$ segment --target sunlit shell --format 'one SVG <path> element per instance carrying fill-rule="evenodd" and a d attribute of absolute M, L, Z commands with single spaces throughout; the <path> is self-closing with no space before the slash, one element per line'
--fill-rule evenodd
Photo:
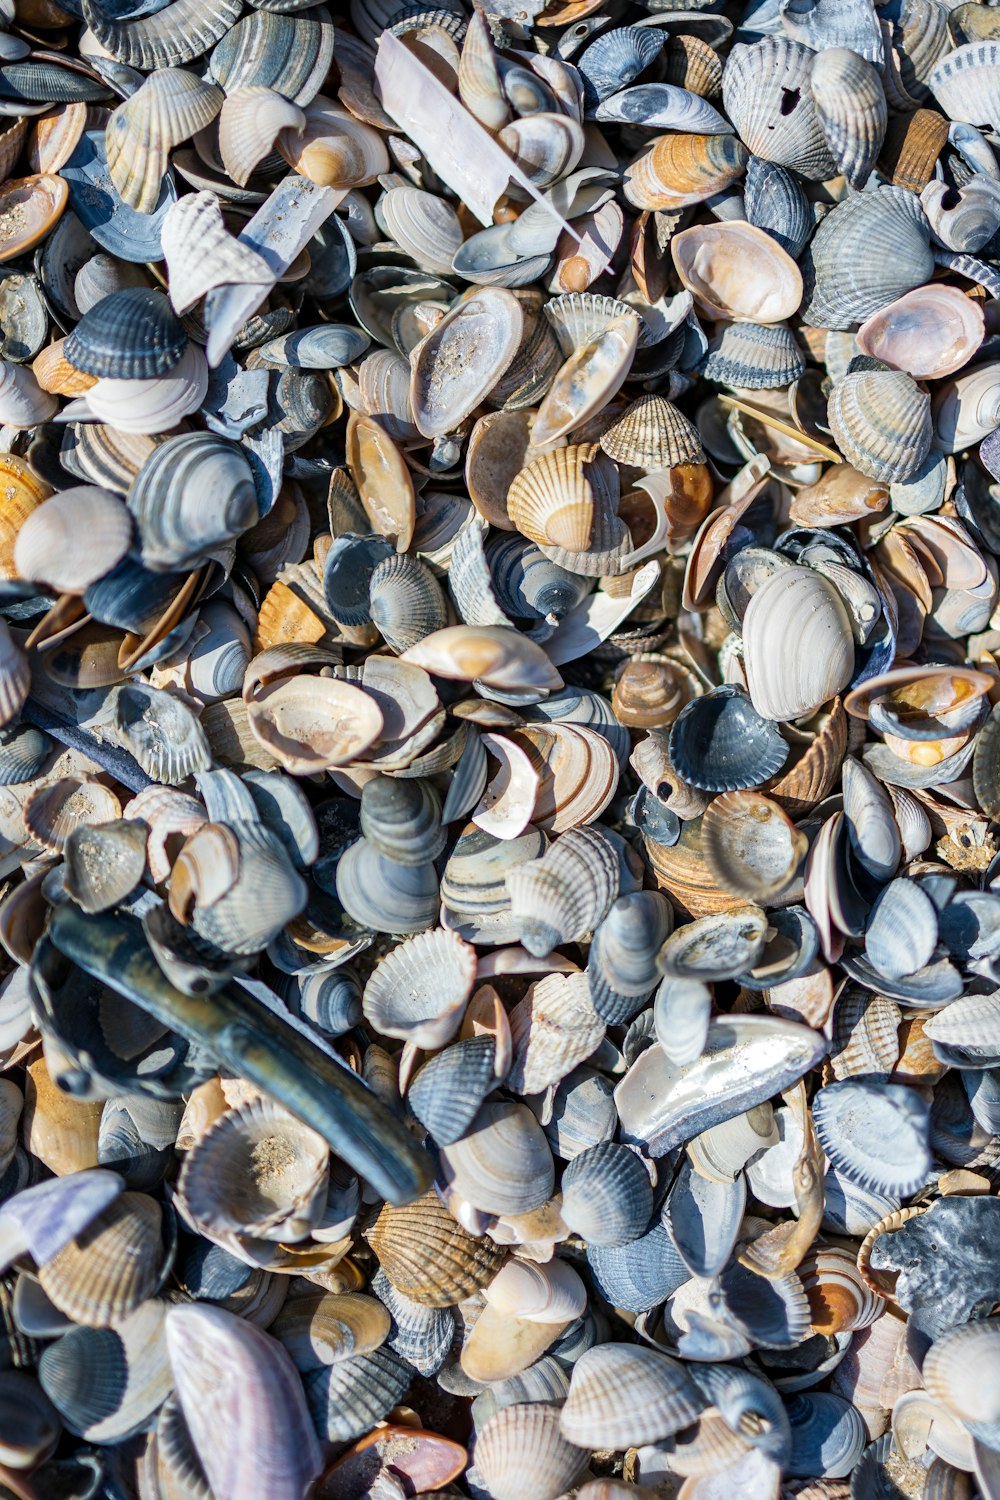
<path fill-rule="evenodd" d="M 791 258 L 765 231 L 737 220 L 685 229 L 670 240 L 671 255 L 679 278 L 710 317 L 769 323 L 782 322 L 797 311 L 803 295 L 801 273 Z"/>
<path fill-rule="evenodd" d="M 857 332 L 856 339 L 860 351 L 911 375 L 916 379 L 939 378 L 954 372 L 970 361 L 982 341 L 984 330 L 981 311 L 976 303 L 955 288 L 941 285 L 928 285 L 909 292 L 872 315 Z"/>

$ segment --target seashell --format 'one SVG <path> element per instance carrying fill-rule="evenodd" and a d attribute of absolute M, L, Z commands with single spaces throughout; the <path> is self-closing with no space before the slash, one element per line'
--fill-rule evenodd
<path fill-rule="evenodd" d="M 787 759 L 788 746 L 770 720 L 757 713 L 748 696 L 736 688 L 724 687 L 694 699 L 681 710 L 670 732 L 670 757 L 677 770 L 691 785 L 708 792 L 735 791 L 761 785 L 777 773 Z"/>
<path fill-rule="evenodd" d="M 369 980 L 364 993 L 364 1011 L 367 1021 L 383 1034 L 400 1037 L 426 1048 L 440 1047 L 454 1035 L 475 979 L 475 957 L 472 949 L 453 933 L 439 929 L 413 937 L 384 958 Z"/>
<path fill-rule="evenodd" d="M 994 1368 L 997 1356 L 997 1323 L 993 1318 L 948 1329 L 936 1338 L 924 1357 L 922 1372 L 923 1381 L 929 1395 L 963 1423 L 977 1440 L 990 1446 L 995 1441 L 999 1419 L 989 1373 Z"/>
<path fill-rule="evenodd" d="M 277 149 L 294 170 L 318 185 L 344 189 L 362 186 L 375 180 L 389 166 L 386 150 L 379 133 L 321 95 L 307 101 L 304 92 L 312 93 L 316 78 L 314 71 L 305 90 L 295 93 L 284 80 L 267 79 L 254 74 L 243 77 L 241 87 L 264 83 L 304 107 L 305 123 L 283 129 L 277 139 Z"/>
<path fill-rule="evenodd" d="M 744 322 L 729 324 L 710 341 L 702 369 L 706 378 L 745 390 L 771 389 L 789 385 L 804 373 L 806 366 L 804 358 L 793 333 L 783 325 L 768 325 Z"/>
<path fill-rule="evenodd" d="M 920 109 L 902 116 L 893 116 L 890 120 L 879 161 L 880 169 L 893 185 L 919 193 L 933 177 L 937 159 L 948 142 L 948 124 L 936 110 Z"/>
<path fill-rule="evenodd" d="M 682 1365 L 655 1350 L 638 1346 L 605 1344 L 589 1350 L 574 1364 L 568 1396 L 560 1418 L 560 1428 L 569 1441 L 614 1448 L 632 1442 L 658 1442 L 696 1421 L 703 1407 L 699 1394 Z"/>
<path fill-rule="evenodd" d="M 809 716 L 848 685 L 854 669 L 854 642 L 847 613 L 834 586 L 815 571 L 797 566 L 777 571 L 752 595 L 743 622 L 744 653 L 750 697 L 756 711 L 766 719 L 785 720 Z M 795 659 L 780 658 L 780 643 L 790 639 L 796 642 Z M 771 673 L 780 672 L 780 682 L 771 680 Z"/>
<path fill-rule="evenodd" d="M 627 201 L 642 209 L 676 209 L 704 201 L 727 188 L 742 175 L 748 158 L 747 150 L 736 137 L 726 134 L 674 134 L 660 137 L 632 162 L 626 171 L 624 190 Z"/>
<path fill-rule="evenodd" d="M 73 830 L 66 842 L 64 880 L 67 892 L 85 912 L 91 913 L 111 909 L 132 892 L 141 880 L 146 864 L 146 826 L 136 822 L 123 822 L 92 828 L 83 825 Z"/>
<path fill-rule="evenodd" d="M 359 1436 L 383 1419 L 402 1398 L 411 1378 L 410 1370 L 393 1352 L 384 1348 L 309 1372 L 303 1382 L 313 1424 L 326 1442 L 344 1442 Z"/>
<path fill-rule="evenodd" d="M 523 314 L 515 296 L 502 288 L 484 288 L 456 304 L 411 355 L 411 404 L 417 428 L 430 438 L 451 431 L 482 401 L 513 359 L 523 333 Z M 490 351 L 481 377 L 470 383 L 471 350 L 488 347 Z"/>
<path fill-rule="evenodd" d="M 345 850 L 337 865 L 336 888 L 338 899 L 353 920 L 363 927 L 400 934 L 421 932 L 433 926 L 438 914 L 438 878 L 432 864 L 404 865 L 380 853 L 363 838 Z"/>
<path fill-rule="evenodd" d="M 474 14 L 470 20 L 462 46 L 458 70 L 458 85 L 460 98 L 469 112 L 490 131 L 499 131 L 510 119 L 511 109 L 503 91 L 497 62 L 488 25 Z"/>
<path fill-rule="evenodd" d="M 219 152 L 228 175 L 241 187 L 246 187 L 253 174 L 273 149 L 281 132 L 302 132 L 306 123 L 306 115 L 298 106 L 271 88 L 256 84 L 228 91 L 218 116 L 218 136 Z"/>
<path fill-rule="evenodd" d="M 751 1109 L 806 1072 L 825 1046 L 810 1029 L 770 1016 L 735 1016 L 721 1018 L 710 1025 L 705 1050 L 689 1064 L 675 1064 L 657 1046 L 642 1053 L 616 1088 L 615 1095 L 625 1138 L 643 1142 L 643 1149 L 656 1157 L 723 1120 Z"/>
<path fill-rule="evenodd" d="M 539 189 L 546 188 L 573 171 L 583 154 L 585 139 L 581 124 L 565 115 L 543 111 L 516 118 L 502 128 L 496 137 L 513 159 L 527 180 Z"/>
<path fill-rule="evenodd" d="M 508 1089 L 519 1094 L 535 1095 L 559 1082 L 597 1049 L 604 1037 L 605 1025 L 591 1001 L 589 984 L 584 974 L 550 974 L 532 984 L 510 1016 L 511 1035 L 514 1051 L 506 1082 Z"/>
<path fill-rule="evenodd" d="M 872 62 L 845 47 L 825 47 L 815 55 L 809 76 L 809 86 L 820 123 L 837 168 L 853 188 L 860 189 L 868 181 L 881 149 L 887 126 L 888 111 L 880 77 Z"/>
<path fill-rule="evenodd" d="M 441 805 L 432 784 L 419 778 L 403 780 L 378 776 L 367 782 L 362 791 L 360 822 L 361 830 L 370 845 L 391 860 L 403 865 L 425 865 L 435 859 L 445 846 L 445 834 L 441 824 Z"/>
<path fill-rule="evenodd" d="M 506 503 L 509 517 L 524 534 L 541 546 L 547 545 L 574 552 L 586 552 L 602 525 L 613 524 L 617 498 L 615 473 L 594 445 L 588 444 L 560 448 L 532 459 L 514 478 L 508 489 Z"/>
<path fill-rule="evenodd" d="M 684 230 L 670 239 L 672 261 L 681 281 L 707 316 L 768 324 L 781 322 L 797 311 L 803 295 L 801 275 L 793 260 L 766 231 L 739 221 L 725 221 Z M 753 275 L 747 276 L 747 265 L 753 266 Z"/>
<path fill-rule="evenodd" d="M 333 57 L 333 35 L 328 12 L 318 5 L 307 14 L 288 15 L 269 11 L 256 11 L 229 25 L 212 51 L 210 62 L 212 76 L 228 95 L 241 88 L 252 86 L 267 86 L 303 108 L 314 100 L 325 78 Z M 316 110 L 321 116 L 326 108 L 336 109 L 323 100 Z"/>
<path fill-rule="evenodd" d="M 121 815 L 121 804 L 113 792 L 101 783 L 71 775 L 40 782 L 22 806 L 24 825 L 31 837 L 53 852 L 61 852 L 73 829 L 82 826 L 113 822 Z"/>
<path fill-rule="evenodd" d="M 701 464 L 706 460 L 699 435 L 693 424 L 669 402 L 657 395 L 647 395 L 632 404 L 618 420 L 605 430 L 600 439 L 600 447 L 617 462 L 650 471 L 686 464 Z"/>
<path fill-rule="evenodd" d="M 708 864 L 721 885 L 735 894 L 760 902 L 771 902 L 787 890 L 807 852 L 807 841 L 777 804 L 761 794 L 749 791 L 731 791 L 713 799 L 702 820 L 702 844 Z"/>
<path fill-rule="evenodd" d="M 0 417 L 6 425 L 15 428 L 28 428 L 47 420 L 53 416 L 58 404 L 50 394 L 42 389 L 33 371 L 26 366 L 10 364 L 0 359 Z"/>
<path fill-rule="evenodd" d="M 612 399 L 628 376 L 638 341 L 638 318 L 630 309 L 627 315 L 614 319 L 575 350 L 556 373 L 532 426 L 531 439 L 536 448 L 553 443 L 587 420 Z"/>
<path fill-rule="evenodd" d="M 448 1309 L 428 1308 L 406 1298 L 393 1285 L 380 1269 L 372 1279 L 372 1290 L 384 1304 L 390 1316 L 390 1329 L 387 1342 L 391 1349 L 425 1376 L 437 1375 L 451 1347 L 455 1332 L 454 1318 Z"/>
<path fill-rule="evenodd" d="M 864 1079 L 850 1079 L 830 1085 L 818 1092 L 813 1103 L 813 1117 L 820 1143 L 832 1164 L 858 1183 L 875 1191 L 905 1196 L 915 1191 L 925 1179 L 931 1163 L 927 1146 L 928 1105 L 912 1090 L 896 1085 L 872 1083 Z"/>
<path fill-rule="evenodd" d="M 139 212 L 151 214 L 157 205 L 171 150 L 211 123 L 222 106 L 222 92 L 216 87 L 181 69 L 166 69 L 153 71 L 139 89 L 113 111 L 106 128 L 106 158 L 111 180 L 122 201 Z"/>
<path fill-rule="evenodd" d="M 320 1451 L 297 1374 L 288 1355 L 277 1341 L 252 1324 L 218 1308 L 201 1304 L 172 1307 L 166 1318 L 166 1336 L 177 1397 L 195 1449 L 213 1493 L 221 1497 L 238 1493 L 245 1483 L 245 1466 L 250 1456 L 270 1493 L 285 1500 L 300 1494 L 321 1468 Z M 219 1425 L 222 1409 L 233 1407 L 222 1436 Z M 234 1390 L 240 1390 L 234 1407 Z"/>
<path fill-rule="evenodd" d="M 166 10 L 123 22 L 101 10 L 92 0 L 88 0 L 84 20 L 100 46 L 125 65 L 146 71 L 174 66 L 191 61 L 205 53 L 237 20 L 240 12 L 233 0 L 212 0 L 208 6 L 197 6 L 190 0 L 173 0 Z"/>
<path fill-rule="evenodd" d="M 115 292 L 104 298 L 83 316 L 64 344 L 66 358 L 75 368 L 96 376 L 118 379 L 148 379 L 167 373 L 177 364 L 186 347 L 187 337 L 163 294 L 143 286 Z"/>
<path fill-rule="evenodd" d="M 600 1294 L 610 1305 L 629 1311 L 646 1311 L 660 1304 L 689 1279 L 689 1272 L 677 1253 L 661 1219 L 654 1215 L 651 1225 L 638 1238 L 618 1247 L 589 1246 L 587 1257 L 592 1281 Z"/>
<path fill-rule="evenodd" d="M 715 1182 L 693 1170 L 690 1161 L 684 1161 L 669 1193 L 663 1212 L 664 1222 L 678 1253 L 693 1275 L 709 1277 L 721 1272 L 730 1258 L 746 1204 L 746 1189 L 742 1176 L 729 1183 Z"/>
<path fill-rule="evenodd" d="M 26 517 L 18 532 L 14 548 L 14 563 L 18 576 L 46 584 L 56 591 L 81 594 L 122 560 L 129 548 L 132 536 L 131 518 L 120 498 L 106 490 L 89 486 L 75 486 L 59 493 Z"/>
<path fill-rule="evenodd" d="M 593 111 L 598 104 L 632 82 L 650 67 L 663 49 L 664 37 L 655 31 L 639 26 L 627 26 L 606 31 L 588 46 L 578 58 L 576 64 L 583 80 L 584 103 L 588 111 Z"/>
<path fill-rule="evenodd" d="M 403 1208 L 385 1204 L 367 1236 L 387 1278 L 398 1291 L 422 1307 L 450 1307 L 488 1284 L 505 1259 L 508 1252 L 488 1239 L 472 1237 L 455 1221 L 434 1193 L 428 1193 Z"/>
<path fill-rule="evenodd" d="M 658 963 L 661 972 L 670 977 L 716 980 L 734 978 L 752 968 L 763 953 L 766 936 L 766 919 L 758 908 L 748 905 L 735 907 L 729 911 L 702 917 L 679 929 L 669 937 L 660 952 Z"/>
<path fill-rule="evenodd" d="M 3 1370 L 0 1380 L 5 1418 L 0 1444 L 4 1465 L 15 1470 L 30 1469 L 45 1463 L 57 1445 L 61 1432 L 61 1424 L 57 1413 L 36 1380 L 26 1370 Z"/>
<path fill-rule="evenodd" d="M 982 342 L 981 312 L 973 301 L 955 288 L 934 284 L 917 288 L 873 314 L 856 333 L 856 341 L 861 352 L 909 374 L 915 379 L 939 378 L 953 373 L 969 362 Z"/>
<path fill-rule="evenodd" d="M 501 627 L 484 627 L 450 626 L 433 633 L 403 653 L 402 659 L 437 676 L 462 681 L 478 681 L 488 687 L 504 691 L 527 692 L 562 687 L 562 680 L 540 647 L 514 631 Z"/>
<path fill-rule="evenodd" d="M 480 1107 L 496 1083 L 494 1068 L 496 1048 L 490 1036 L 474 1036 L 448 1046 L 422 1066 L 414 1077 L 406 1096 L 413 1113 L 439 1146 L 451 1145 L 466 1133 Z"/>
<path fill-rule="evenodd" d="M 625 88 L 605 99 L 594 112 L 597 121 L 621 123 L 649 129 L 684 131 L 705 134 L 727 134 L 731 127 L 721 114 L 699 93 L 671 82 L 648 84 Z"/>
<path fill-rule="evenodd" d="M 978 125 L 993 124 L 1000 118 L 1000 96 L 997 92 L 1000 75 L 998 68 L 998 44 L 996 38 L 982 41 L 971 41 L 949 52 L 937 61 L 927 77 L 927 84 L 938 103 L 950 119 Z"/>
<path fill-rule="evenodd" d="M 148 1195 L 124 1192 L 89 1224 L 87 1228 L 38 1268 L 39 1281 L 49 1300 L 77 1324 L 95 1328 L 112 1328 L 120 1325 L 157 1291 L 165 1271 L 161 1207 Z"/>
<path fill-rule="evenodd" d="M 198 1231 L 212 1237 L 229 1233 L 285 1242 L 305 1239 L 317 1224 L 326 1201 L 329 1150 L 323 1138 L 269 1102 L 260 1101 L 225 1113 L 195 1144 L 185 1158 L 178 1184 L 179 1202 Z"/>
<path fill-rule="evenodd" d="M 220 285 L 251 283 L 269 287 L 273 279 L 270 267 L 253 248 L 230 235 L 225 228 L 218 199 L 207 191 L 183 196 L 166 211 L 161 230 L 162 252 L 168 268 L 168 288 L 171 303 L 178 314 L 189 311 L 202 296 Z"/>
<path fill-rule="evenodd" d="M 800 1274 L 809 1301 L 813 1330 L 829 1335 L 866 1328 L 880 1318 L 885 1309 L 885 1301 L 866 1284 L 858 1270 L 855 1255 L 838 1247 L 813 1248 L 801 1266 Z"/>
<path fill-rule="evenodd" d="M 64 178 L 51 173 L 5 181 L 0 188 L 0 262 L 4 262 L 22 254 L 36 245 L 48 235 L 64 213 L 70 191 Z"/>
<path fill-rule="evenodd" d="M 140 679 L 113 689 L 109 699 L 110 723 L 115 739 L 126 748 L 152 779 L 167 783 L 178 782 L 197 771 L 207 769 L 210 759 L 207 739 L 197 717 L 185 701 L 171 693 L 151 687 Z"/>
<path fill-rule="evenodd" d="M 834 174 L 835 166 L 809 86 L 813 54 L 804 44 L 779 36 L 768 36 L 751 45 L 738 44 L 732 48 L 723 72 L 722 91 L 724 110 L 752 155 L 791 169 L 810 180 L 821 181 Z"/>
<path fill-rule="evenodd" d="M 648 1172 L 637 1154 L 610 1141 L 602 1141 L 575 1155 L 563 1173 L 561 1216 L 570 1229 L 592 1245 L 615 1248 L 640 1238 L 650 1222 L 653 1201 Z"/>
<path fill-rule="evenodd" d="M 87 389 L 87 415 L 115 427 L 116 431 L 150 435 L 168 431 L 200 406 L 205 397 L 208 384 L 208 370 L 204 354 L 196 345 L 189 345 L 179 361 L 167 375 L 147 380 L 99 379 Z M 101 473 L 84 474 L 80 477 L 105 478 Z"/>
<path fill-rule="evenodd" d="M 394 554 L 377 564 L 371 576 L 369 588 L 369 610 L 372 622 L 394 650 L 403 651 L 428 635 L 446 626 L 448 617 L 444 596 L 439 584 L 430 569 L 416 559 L 405 555 Z"/>
<path fill-rule="evenodd" d="M 299 1372 L 304 1373 L 372 1352 L 385 1342 L 390 1330 L 390 1317 L 386 1308 L 374 1297 L 354 1293 L 332 1294 L 317 1290 L 288 1299 L 268 1329 L 288 1352 Z"/>
<path fill-rule="evenodd" d="M 703 1052 L 711 1015 L 712 996 L 709 987 L 697 980 L 670 978 L 663 980 L 656 993 L 653 1010 L 654 1030 L 657 1041 L 671 1061 L 682 1064 L 694 1061 Z"/>
<path fill-rule="evenodd" d="M 847 374 L 833 386 L 828 405 L 828 418 L 833 435 L 848 462 L 865 474 L 885 484 L 912 478 L 927 456 L 933 435 L 929 397 L 904 372 L 891 370 L 864 370 Z"/>
<path fill-rule="evenodd" d="M 814 228 L 810 207 L 798 179 L 785 168 L 758 156 L 751 156 L 748 162 L 743 187 L 744 206 L 748 223 L 765 231 L 795 260 L 800 256 Z"/>
<path fill-rule="evenodd" d="M 982 365 L 938 387 L 933 407 L 934 443 L 942 452 L 956 452 L 977 442 L 996 426 L 996 411 L 1000 398 L 992 365 Z"/>
<path fill-rule="evenodd" d="M 898 878 L 884 888 L 871 911 L 866 932 L 866 950 L 869 960 L 885 978 L 899 979 L 918 970 L 931 961 L 937 943 L 938 925 L 936 912 L 930 898 L 917 884 Z"/>
<path fill-rule="evenodd" d="M 618 851 L 605 834 L 585 827 L 565 832 L 545 855 L 508 871 L 506 881 L 515 926 L 522 944 L 537 957 L 543 957 L 560 943 L 574 941 L 593 930 L 607 913 L 619 892 L 620 876 Z"/>
<path fill-rule="evenodd" d="M 809 249 L 816 285 L 804 310 L 805 315 L 829 328 L 846 329 L 865 320 L 908 291 L 927 282 L 933 273 L 933 258 L 929 243 L 929 226 L 919 202 L 904 188 L 882 186 L 872 191 L 846 198 L 823 219 Z"/>
<path fill-rule="evenodd" d="M 656 956 L 670 929 L 672 920 L 669 908 L 656 892 L 636 892 L 619 897 L 595 932 L 587 969 L 591 998 L 599 1015 L 612 1024 L 619 1024 L 638 1010 L 657 982 Z"/>
<path fill-rule="evenodd" d="M 147 1300 L 115 1330 L 75 1327 L 45 1349 L 39 1364 L 39 1383 L 61 1416 L 65 1429 L 92 1442 L 114 1444 L 149 1424 L 171 1390 L 171 1375 L 164 1338 L 165 1304 Z"/>
<path fill-rule="evenodd" d="M 842 1398 L 826 1392 L 806 1392 L 793 1395 L 786 1406 L 791 1429 L 791 1451 L 789 1466 L 791 1472 L 822 1476 L 826 1478 L 842 1478 L 854 1470 L 868 1441 L 868 1433 L 860 1413 Z"/>
<path fill-rule="evenodd" d="M 477 1472 L 496 1500 L 553 1500 L 573 1485 L 587 1463 L 583 1448 L 567 1440 L 560 1431 L 559 1407 L 540 1404 L 513 1404 L 498 1411 L 478 1432 L 473 1455 Z"/>
<path fill-rule="evenodd" d="M 488 1102 L 480 1109 L 466 1135 L 441 1150 L 441 1158 L 456 1189 L 467 1202 L 487 1213 L 502 1215 L 526 1214 L 544 1203 L 553 1195 L 554 1175 L 551 1154 L 541 1128 L 526 1105 L 509 1101 Z"/>

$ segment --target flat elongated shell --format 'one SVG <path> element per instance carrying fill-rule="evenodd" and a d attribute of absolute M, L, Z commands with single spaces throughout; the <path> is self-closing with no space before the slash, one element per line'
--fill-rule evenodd
<path fill-rule="evenodd" d="M 854 670 L 854 641 L 847 610 L 832 583 L 811 569 L 795 566 L 775 572 L 752 596 L 743 622 L 744 649 L 749 692 L 755 708 L 765 719 L 788 720 L 811 714 L 848 685 Z"/>
<path fill-rule="evenodd" d="M 672 1062 L 658 1045 L 650 1048 L 640 1056 L 614 1091 L 624 1134 L 655 1156 L 663 1155 L 673 1146 L 768 1099 L 806 1073 L 826 1051 L 825 1039 L 806 1027 L 772 1017 L 734 1016 L 716 1020 L 709 1028 L 705 1049 L 696 1060 L 683 1065 Z"/>
<path fill-rule="evenodd" d="M 411 354 L 411 402 L 416 424 L 426 437 L 435 437 L 455 429 L 467 414 L 480 404 L 512 360 L 521 341 L 524 320 L 520 304 L 512 293 L 503 288 L 484 287 L 457 303 Z"/>

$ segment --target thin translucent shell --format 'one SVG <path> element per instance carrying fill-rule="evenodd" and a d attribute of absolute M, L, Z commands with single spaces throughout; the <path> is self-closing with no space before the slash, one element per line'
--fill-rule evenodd
<path fill-rule="evenodd" d="M 674 236 L 670 242 L 671 255 L 679 278 L 705 312 L 712 317 L 775 324 L 793 316 L 803 299 L 803 283 L 799 267 L 768 233 L 739 220 L 695 226 Z"/>

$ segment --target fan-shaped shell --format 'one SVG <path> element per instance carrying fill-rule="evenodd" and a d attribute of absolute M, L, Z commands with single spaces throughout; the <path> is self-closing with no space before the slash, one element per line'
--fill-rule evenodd
<path fill-rule="evenodd" d="M 722 687 L 693 700 L 682 709 L 670 732 L 670 756 L 677 772 L 691 785 L 710 793 L 741 790 L 761 785 L 780 770 L 788 755 L 788 746 L 769 719 L 758 712 L 747 695 L 736 688 Z"/>
<path fill-rule="evenodd" d="M 708 379 L 743 390 L 772 389 L 789 385 L 804 373 L 806 362 L 793 332 L 785 324 L 767 325 L 749 322 L 727 324 L 711 341 L 701 371 Z"/>
<path fill-rule="evenodd" d="M 433 1191 L 402 1207 L 384 1205 L 368 1235 L 369 1242 L 391 1284 L 418 1305 L 433 1307 L 452 1307 L 490 1282 L 505 1259 L 507 1251 L 484 1237 L 476 1238 L 465 1231 L 450 1214 Z"/>
<path fill-rule="evenodd" d="M 273 272 L 258 252 L 234 237 L 226 230 L 219 201 L 213 193 L 204 191 L 184 196 L 171 205 L 164 217 L 161 232 L 163 256 L 167 263 L 169 296 L 175 311 L 182 314 L 215 287 L 230 284 L 251 284 L 270 286 L 273 281 Z"/>
<path fill-rule="evenodd" d="M 653 1196 L 648 1171 L 639 1156 L 629 1148 L 606 1140 L 578 1153 L 566 1167 L 562 1180 L 562 1217 L 567 1225 L 590 1244 L 609 1247 L 619 1246 L 638 1238 L 648 1226 L 652 1210 Z"/>
<path fill-rule="evenodd" d="M 862 188 L 870 176 L 881 148 L 887 125 L 888 111 L 880 77 L 874 64 L 845 47 L 826 47 L 816 53 L 810 72 L 809 84 L 821 125 L 837 167 L 852 187 Z"/>
<path fill-rule="evenodd" d="M 861 1079 L 850 1079 L 823 1087 L 815 1096 L 812 1107 L 817 1136 L 830 1161 L 852 1179 L 873 1190 L 907 1197 L 923 1184 L 931 1167 L 927 1142 L 929 1107 L 916 1091 L 901 1085 L 881 1084 Z"/>
<path fill-rule="evenodd" d="M 74 486 L 52 497 L 28 516 L 18 533 L 14 553 L 15 566 L 20 577 L 46 583 L 56 591 L 81 594 L 125 557 L 132 538 L 132 521 L 120 496 L 94 486 Z"/>
<path fill-rule="evenodd" d="M 781 36 L 768 36 L 751 45 L 740 43 L 732 48 L 723 73 L 723 107 L 751 154 L 791 169 L 810 180 L 822 180 L 834 174 L 834 164 L 809 87 L 809 78 L 814 54 L 803 44 Z"/>
<path fill-rule="evenodd" d="M 808 250 L 816 283 L 804 310 L 808 319 L 830 329 L 849 329 L 910 290 L 930 280 L 935 265 L 929 242 L 929 226 L 918 199 L 909 191 L 895 186 L 881 186 L 873 191 L 852 195 L 835 205 L 822 221 Z"/>
<path fill-rule="evenodd" d="M 560 1415 L 558 1406 L 537 1404 L 509 1405 L 497 1412 L 478 1433 L 473 1454 L 477 1472 L 495 1500 L 554 1500 L 573 1486 L 586 1464 L 587 1456 L 583 1448 L 567 1440 L 560 1431 Z"/>
<path fill-rule="evenodd" d="M 831 431 L 846 460 L 863 473 L 883 483 L 899 482 L 913 476 L 927 457 L 933 436 L 930 397 L 905 372 L 893 370 L 861 370 L 847 373 L 834 386 L 828 402 L 828 419 Z"/>
<path fill-rule="evenodd" d="M 442 929 L 422 933 L 399 945 L 382 960 L 370 978 L 364 992 L 364 1017 L 383 1035 L 397 1036 L 428 1049 L 444 1045 L 456 1031 L 475 980 L 475 951 L 455 934 Z"/>
<path fill-rule="evenodd" d="M 134 287 L 115 292 L 102 299 L 82 317 L 64 343 L 65 356 L 74 367 L 92 375 L 117 379 L 146 379 L 165 374 L 177 364 L 185 350 L 187 337 L 164 295 L 146 287 Z"/>
<path fill-rule="evenodd" d="M 634 1345 L 606 1344 L 586 1351 L 573 1366 L 569 1394 L 561 1415 L 561 1429 L 571 1442 L 615 1448 L 624 1444 L 660 1441 L 697 1420 L 704 1404 L 681 1364 L 652 1349 Z"/>
<path fill-rule="evenodd" d="M 124 1192 L 79 1235 L 38 1269 L 39 1281 L 51 1301 L 78 1324 L 96 1328 L 107 1328 L 119 1325 L 156 1291 L 166 1268 L 162 1241 L 162 1212 L 155 1200 L 144 1194 Z"/>
<path fill-rule="evenodd" d="M 523 534 L 540 545 L 556 546 L 576 553 L 588 550 L 601 514 L 613 515 L 617 497 L 616 476 L 594 444 L 566 446 L 541 454 L 526 465 L 513 479 L 507 493 L 507 510 L 511 520 Z"/>
<path fill-rule="evenodd" d="M 523 1095 L 534 1095 L 559 1082 L 597 1049 L 604 1037 L 605 1025 L 594 1007 L 586 974 L 550 974 L 532 984 L 524 998 L 510 1013 L 510 1026 L 514 1052 L 506 1082 L 509 1089 Z"/>
<path fill-rule="evenodd" d="M 928 87 L 943 110 L 950 119 L 977 125 L 992 125 L 995 129 L 1000 121 L 1000 39 L 968 42 L 947 53 L 934 66 L 927 78 Z"/>
<path fill-rule="evenodd" d="M 221 89 L 180 68 L 153 71 L 139 89 L 113 111 L 106 129 L 106 160 L 112 181 L 122 201 L 141 213 L 152 213 L 158 203 L 171 150 L 210 124 L 222 107 L 223 97 Z"/>
<path fill-rule="evenodd" d="M 300 108 L 275 90 L 258 84 L 228 91 L 221 108 L 218 126 L 219 150 L 227 173 L 240 187 L 245 186 L 263 159 L 270 154 L 281 132 L 301 132 L 306 125 L 306 115 Z"/>
<path fill-rule="evenodd" d="M 605 430 L 600 439 L 600 447 L 617 462 L 650 471 L 673 467 L 683 464 L 702 464 L 705 458 L 699 433 L 693 423 L 661 395 L 650 394 L 635 400 L 618 420 Z"/>
<path fill-rule="evenodd" d="M 854 669 L 854 639 L 846 609 L 833 584 L 811 569 L 795 566 L 775 572 L 751 597 L 742 625 L 748 686 L 753 706 L 764 718 L 782 720 L 798 718 L 814 712 L 848 684 Z"/>

